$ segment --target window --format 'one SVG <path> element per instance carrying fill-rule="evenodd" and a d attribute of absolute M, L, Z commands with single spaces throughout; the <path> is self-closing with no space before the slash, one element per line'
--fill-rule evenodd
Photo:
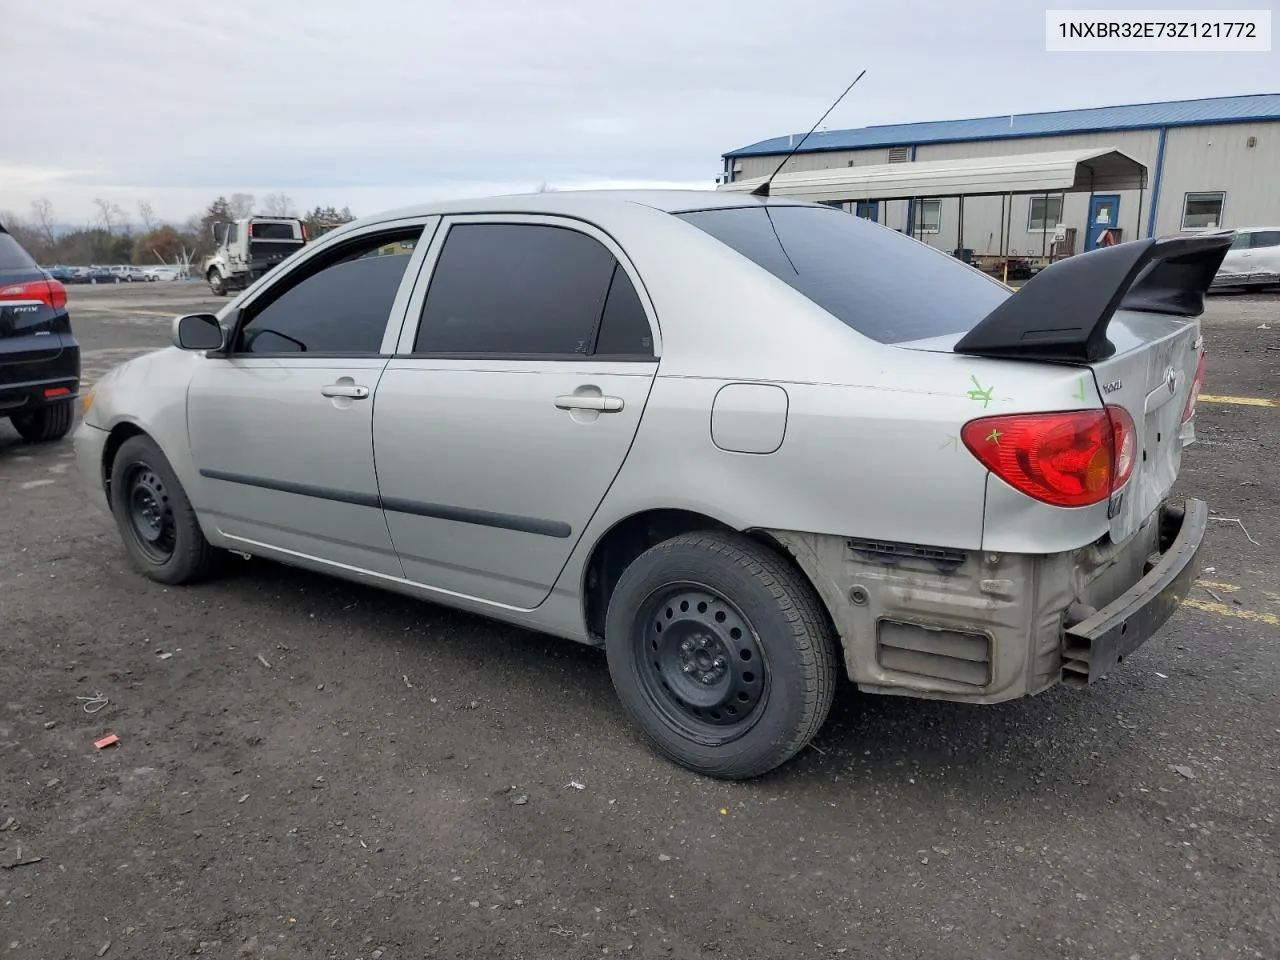
<path fill-rule="evenodd" d="M 817 207 L 767 206 L 696 211 L 679 215 L 763 268 L 863 335 L 887 344 L 965 332 L 1008 297 L 1007 288 L 957 259 L 913 241 L 902 234 L 866 220 Z"/>
<path fill-rule="evenodd" d="M 614 279 L 616 259 L 602 244 L 582 232 L 564 227 L 529 224 L 465 223 L 450 227 L 429 286 L 413 351 L 420 354 L 451 354 L 573 356 L 590 354 Z M 634 308 L 624 286 L 618 286 L 609 305 L 609 329 L 601 332 L 610 346 L 629 341 L 627 314 L 634 330 Z"/>
<path fill-rule="evenodd" d="M 257 240 L 295 240 L 295 225 L 290 223 L 266 222 L 255 221 L 250 224 L 249 228 L 253 238 Z"/>
<path fill-rule="evenodd" d="M 226 243 L 229 245 L 236 243 L 238 238 L 238 224 L 235 222 L 230 222 L 227 226 Z"/>
<path fill-rule="evenodd" d="M 1252 242 L 1251 247 L 1255 249 L 1258 248 L 1280 246 L 1280 231 L 1258 231 L 1252 234 Z"/>
<path fill-rule="evenodd" d="M 638 356 L 651 357 L 653 353 L 652 335 L 648 319 L 638 295 L 628 275 L 619 263 L 614 266 L 612 282 L 606 299 L 594 349 L 594 354 L 608 356 Z"/>
<path fill-rule="evenodd" d="M 1231 250 L 1248 249 L 1251 243 L 1252 235 L 1248 233 L 1238 233 L 1232 242 L 1229 248 Z"/>
<path fill-rule="evenodd" d="M 1037 232 L 1054 230 L 1062 220 L 1063 197 L 1033 197 L 1030 202 L 1029 209 L 1028 230 Z"/>
<path fill-rule="evenodd" d="M 17 270 L 28 271 L 36 268 L 36 263 L 18 241 L 7 232 L 0 232 L 0 272 Z"/>
<path fill-rule="evenodd" d="M 379 355 L 389 315 L 421 227 L 408 231 L 365 237 L 308 263 L 301 264 L 265 293 L 264 298 L 249 305 L 247 322 L 241 327 L 235 352 L 253 354 L 308 353 L 352 355 Z M 383 249 L 398 242 L 394 252 L 388 253 Z"/>
<path fill-rule="evenodd" d="M 916 202 L 915 211 L 915 219 L 911 233 L 935 234 L 939 232 L 942 200 L 921 200 Z"/>
<path fill-rule="evenodd" d="M 1185 195 L 1182 229 L 1187 230 L 1215 228 L 1220 224 L 1226 193 L 1214 192 L 1212 193 L 1189 193 Z"/>

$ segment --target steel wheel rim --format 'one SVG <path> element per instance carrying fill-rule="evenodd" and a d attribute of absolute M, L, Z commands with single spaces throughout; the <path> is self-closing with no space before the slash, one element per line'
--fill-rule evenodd
<path fill-rule="evenodd" d="M 740 609 L 712 588 L 700 583 L 684 582 L 666 585 L 650 594 L 642 604 L 633 629 L 633 648 L 636 668 L 644 694 L 666 726 L 684 736 L 707 745 L 720 745 L 742 737 L 757 723 L 767 703 L 770 689 L 770 671 L 757 633 Z"/>
<path fill-rule="evenodd" d="M 129 529 L 135 542 L 148 559 L 155 563 L 164 563 L 172 557 L 177 541 L 176 521 L 164 481 L 146 463 L 138 463 L 129 470 L 124 483 L 125 504 Z"/>

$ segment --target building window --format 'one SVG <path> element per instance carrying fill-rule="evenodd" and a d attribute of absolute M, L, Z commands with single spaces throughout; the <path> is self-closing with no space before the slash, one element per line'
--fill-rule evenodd
<path fill-rule="evenodd" d="M 1033 197 L 1030 202 L 1029 211 L 1028 230 L 1036 232 L 1054 230 L 1062 220 L 1063 197 Z"/>
<path fill-rule="evenodd" d="M 1189 193 L 1185 195 L 1182 225 L 1183 230 L 1215 228 L 1220 226 L 1225 199 L 1225 192 L 1206 192 L 1204 193 Z"/>
<path fill-rule="evenodd" d="M 914 234 L 935 234 L 939 233 L 942 200 L 921 200 L 916 203 L 913 226 L 910 232 Z"/>

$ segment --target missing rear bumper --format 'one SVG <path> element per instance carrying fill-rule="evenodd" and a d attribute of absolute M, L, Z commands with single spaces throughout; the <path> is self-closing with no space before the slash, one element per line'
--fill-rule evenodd
<path fill-rule="evenodd" d="M 1143 578 L 1109 604 L 1079 622 L 1064 628 L 1062 682 L 1074 686 L 1085 686 L 1098 680 L 1144 643 L 1162 627 L 1189 592 L 1199 570 L 1198 553 L 1207 526 L 1208 508 L 1204 501 L 1189 498 L 1184 504 L 1163 507 L 1160 518 L 1160 556 Z"/>

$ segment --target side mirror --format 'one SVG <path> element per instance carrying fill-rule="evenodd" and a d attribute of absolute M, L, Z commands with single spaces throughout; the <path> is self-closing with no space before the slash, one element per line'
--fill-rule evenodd
<path fill-rule="evenodd" d="M 175 318 L 172 334 L 173 344 L 181 349 L 193 351 L 204 350 L 217 350 L 222 347 L 225 335 L 222 327 L 215 316 L 211 314 L 193 314 Z"/>

